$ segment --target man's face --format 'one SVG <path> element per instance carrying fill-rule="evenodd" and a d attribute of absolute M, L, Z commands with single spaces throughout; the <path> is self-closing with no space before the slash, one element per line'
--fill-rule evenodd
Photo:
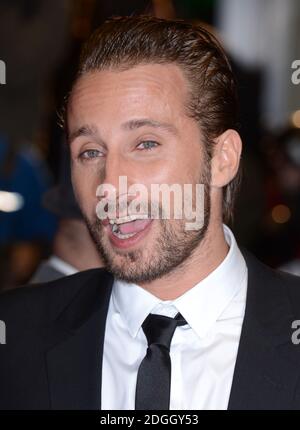
<path fill-rule="evenodd" d="M 126 71 L 98 71 L 86 74 L 77 81 L 71 95 L 68 107 L 68 124 L 71 149 L 73 183 L 77 198 L 93 238 L 107 266 L 117 277 L 130 282 L 141 283 L 151 281 L 169 273 L 184 262 L 199 245 L 207 229 L 210 203 L 208 185 L 210 172 L 203 148 L 203 139 L 197 122 L 186 114 L 186 103 L 188 95 L 187 83 L 181 69 L 175 65 L 138 65 Z M 96 214 L 96 207 L 101 197 L 96 197 L 96 190 L 101 183 L 107 183 L 115 186 L 117 198 L 123 199 L 118 190 L 120 176 L 127 176 L 127 187 L 133 184 L 143 184 L 149 191 L 149 200 L 151 196 L 151 184 L 180 184 L 192 184 L 201 183 L 206 185 L 204 226 L 199 230 L 186 231 L 186 219 L 156 219 L 126 223 L 118 232 L 114 233 L 110 224 L 99 219 Z"/>

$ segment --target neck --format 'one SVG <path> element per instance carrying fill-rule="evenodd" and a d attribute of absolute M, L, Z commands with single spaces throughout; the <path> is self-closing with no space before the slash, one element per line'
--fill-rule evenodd
<path fill-rule="evenodd" d="M 148 283 L 140 284 L 143 288 L 162 300 L 174 300 L 179 297 L 192 288 L 198 283 L 205 278 L 220 265 L 225 258 L 229 249 L 225 239 L 222 222 L 215 225 L 210 224 L 204 238 L 188 260 L 185 261 L 181 266 L 174 270 L 169 274 L 161 278 Z"/>

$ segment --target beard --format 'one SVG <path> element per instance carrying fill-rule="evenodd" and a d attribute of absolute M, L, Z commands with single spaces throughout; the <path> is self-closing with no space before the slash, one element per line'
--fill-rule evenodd
<path fill-rule="evenodd" d="M 120 251 L 113 249 L 105 233 L 100 219 L 96 215 L 91 221 L 83 214 L 87 227 L 100 255 L 104 262 L 107 270 L 113 274 L 116 278 L 131 283 L 140 284 L 150 282 L 169 274 L 173 271 L 182 268 L 203 240 L 206 234 L 209 225 L 211 208 L 210 189 L 209 185 L 210 181 L 210 175 L 202 175 L 201 182 L 204 186 L 204 209 L 203 226 L 198 230 L 192 230 L 186 231 L 185 226 L 186 220 L 174 220 L 158 219 L 153 221 L 151 226 L 152 234 L 155 221 L 157 222 L 156 237 L 148 246 L 143 246 L 139 249 L 126 251 Z"/>

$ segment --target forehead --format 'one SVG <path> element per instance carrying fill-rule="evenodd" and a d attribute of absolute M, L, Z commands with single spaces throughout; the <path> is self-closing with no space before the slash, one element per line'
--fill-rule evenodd
<path fill-rule="evenodd" d="M 188 92 L 188 83 L 181 69 L 176 64 L 148 64 L 133 67 L 127 70 L 104 70 L 87 73 L 78 80 L 72 90 L 68 105 L 68 121 L 89 121 L 99 119 L 99 114 L 103 120 L 113 117 L 115 119 L 133 116 L 154 115 L 176 120 L 177 116 L 185 115 L 185 104 Z"/>

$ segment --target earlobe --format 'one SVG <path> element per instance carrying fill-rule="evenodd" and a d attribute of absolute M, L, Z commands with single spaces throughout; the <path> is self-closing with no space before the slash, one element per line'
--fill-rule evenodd
<path fill-rule="evenodd" d="M 214 187 L 219 188 L 223 187 L 229 183 L 236 175 L 239 167 L 242 148 L 242 142 L 240 136 L 236 130 L 229 129 L 219 136 L 215 140 L 214 154 L 211 163 L 211 186 Z"/>

